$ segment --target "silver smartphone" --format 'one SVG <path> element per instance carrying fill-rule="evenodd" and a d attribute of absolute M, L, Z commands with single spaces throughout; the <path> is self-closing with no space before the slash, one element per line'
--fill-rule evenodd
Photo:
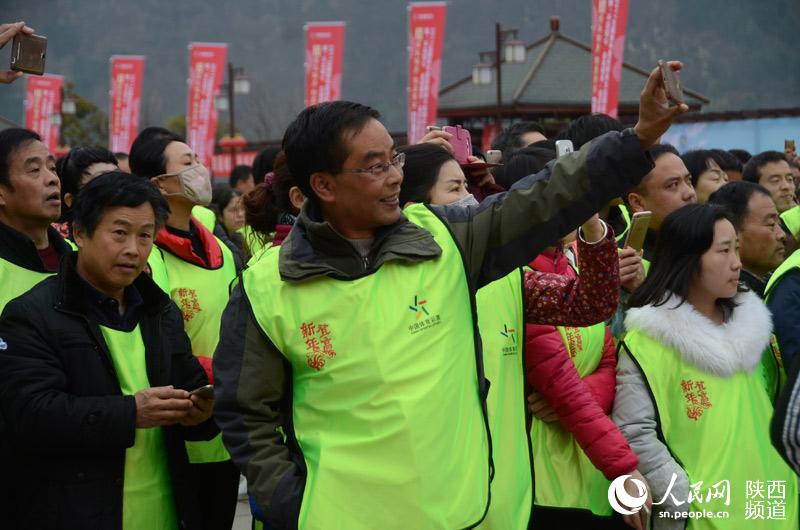
<path fill-rule="evenodd" d="M 571 140 L 558 140 L 555 142 L 557 158 L 559 158 L 565 155 L 574 151 L 573 144 Z"/>

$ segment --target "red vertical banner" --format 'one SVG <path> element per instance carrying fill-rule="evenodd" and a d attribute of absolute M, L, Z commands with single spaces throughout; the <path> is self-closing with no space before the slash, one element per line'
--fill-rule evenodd
<path fill-rule="evenodd" d="M 186 119 L 187 131 L 187 143 L 198 155 L 201 162 L 209 168 L 212 164 L 217 124 L 217 113 L 214 102 L 223 80 L 227 55 L 227 44 L 201 43 L 191 43 L 189 47 L 190 60 L 189 65 L 188 96 L 188 106 Z"/>
<path fill-rule="evenodd" d="M 486 122 L 483 129 L 481 139 L 481 149 L 484 153 L 491 149 L 492 142 L 496 136 L 500 133 L 500 129 L 495 122 Z"/>
<path fill-rule="evenodd" d="M 409 25 L 408 44 L 409 64 L 407 93 L 408 115 L 408 144 L 416 143 L 425 133 L 426 126 L 436 123 L 444 32 L 445 28 L 446 2 L 414 2 L 409 5 Z"/>
<path fill-rule="evenodd" d="M 322 23 L 309 23 L 304 26 L 306 37 L 305 62 L 305 105 L 308 106 L 327 101 L 333 101 L 341 99 L 341 87 L 345 30 L 345 22 L 324 22 Z"/>
<path fill-rule="evenodd" d="M 616 118 L 618 111 L 619 92 L 629 0 L 593 0 L 592 27 L 592 113 L 603 113 Z"/>
<path fill-rule="evenodd" d="M 109 149 L 113 152 L 128 152 L 138 132 L 145 58 L 141 56 L 129 56 L 115 55 L 110 58 L 111 74 L 109 97 Z"/>
<path fill-rule="evenodd" d="M 61 94 L 64 81 L 63 76 L 46 74 L 42 76 L 26 76 L 25 119 L 25 127 L 38 133 L 51 153 L 55 153 L 59 143 L 60 129 Z"/>

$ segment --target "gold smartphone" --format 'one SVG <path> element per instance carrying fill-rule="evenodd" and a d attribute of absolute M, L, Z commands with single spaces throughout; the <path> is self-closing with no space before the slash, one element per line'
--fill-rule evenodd
<path fill-rule="evenodd" d="M 633 215 L 628 233 L 626 237 L 624 247 L 630 247 L 637 251 L 642 250 L 652 214 L 650 211 L 644 211 L 642 212 L 638 212 Z"/>

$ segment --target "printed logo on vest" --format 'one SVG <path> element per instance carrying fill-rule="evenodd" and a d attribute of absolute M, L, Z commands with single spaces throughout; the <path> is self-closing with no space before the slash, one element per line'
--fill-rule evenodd
<path fill-rule="evenodd" d="M 583 350 L 582 336 L 579 329 L 574 327 L 565 327 L 564 330 L 565 331 L 567 351 L 571 359 L 574 358 L 579 352 Z"/>
<path fill-rule="evenodd" d="M 6 342 L 1 338 L 0 339 L 0 351 L 4 351 L 7 350 L 8 346 Z"/>
<path fill-rule="evenodd" d="M 705 382 L 701 380 L 681 380 L 681 388 L 683 392 L 686 403 L 686 409 L 687 417 L 695 421 L 701 417 L 705 410 L 713 406 L 706 393 Z"/>
<path fill-rule="evenodd" d="M 415 316 L 413 323 L 408 326 L 408 330 L 412 335 L 439 325 L 441 322 L 441 316 L 438 314 L 432 314 L 432 310 L 427 305 L 427 301 L 422 299 L 418 296 L 414 297 L 413 305 L 408 306 L 409 310 L 413 312 Z"/>
<path fill-rule="evenodd" d="M 515 355 L 518 353 L 517 344 L 517 337 L 515 329 L 510 328 L 504 323 L 504 329 L 500 332 L 501 336 L 506 337 L 506 343 L 502 349 L 503 356 Z"/>
<path fill-rule="evenodd" d="M 178 305 L 183 317 L 184 321 L 189 323 L 196 314 L 202 311 L 202 309 L 199 303 L 195 289 L 180 288 L 176 290 L 178 298 Z"/>
<path fill-rule="evenodd" d="M 303 322 L 300 327 L 300 331 L 305 344 L 307 360 L 308 365 L 313 369 L 319 371 L 325 366 L 327 359 L 333 358 L 337 355 L 334 349 L 331 332 L 327 323 L 315 324 L 312 322 Z"/>

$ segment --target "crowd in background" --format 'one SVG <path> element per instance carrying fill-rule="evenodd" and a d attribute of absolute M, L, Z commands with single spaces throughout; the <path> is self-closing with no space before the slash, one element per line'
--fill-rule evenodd
<path fill-rule="evenodd" d="M 502 163 L 489 165 L 483 152 L 459 162 L 448 133 L 434 127 L 415 145 L 396 145 L 373 108 L 350 102 L 328 102 L 304 109 L 287 128 L 280 149 L 265 149 L 250 166 L 235 166 L 227 183 L 213 177 L 182 136 L 158 126 L 141 131 L 127 154 L 78 145 L 57 161 L 34 131 L 14 127 L 0 132 L 0 452 L 4 470 L 0 493 L 8 528 L 126 529 L 231 529 L 243 475 L 255 528 L 626 528 L 797 528 L 798 523 L 800 318 L 800 159 L 791 148 L 751 154 L 741 150 L 705 149 L 682 152 L 658 141 L 685 106 L 670 106 L 655 68 L 642 92 L 639 120 L 633 129 L 606 115 L 582 115 L 552 139 L 536 121 L 514 122 L 493 141 Z M 630 245 L 638 218 L 650 219 L 639 244 Z M 574 151 L 558 157 L 557 141 L 570 141 Z"/>

